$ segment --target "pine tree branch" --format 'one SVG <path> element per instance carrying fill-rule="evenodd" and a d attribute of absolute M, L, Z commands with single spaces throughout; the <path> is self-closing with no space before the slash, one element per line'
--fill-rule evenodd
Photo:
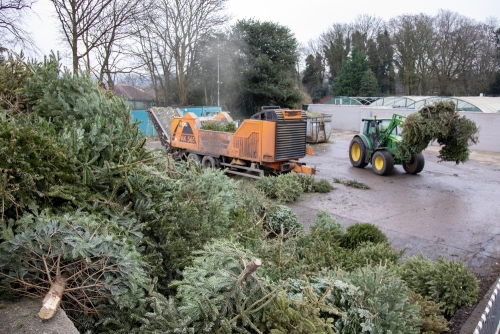
<path fill-rule="evenodd" d="M 9 275 L 4 273 L 0 272 L 0 275 L 6 278 L 10 278 L 11 279 L 16 283 L 20 285 L 36 289 L 41 289 L 40 286 L 26 282 L 23 280 Z M 15 290 L 21 291 L 23 290 L 16 289 Z"/>
<path fill-rule="evenodd" d="M 50 273 L 49 268 L 48 270 L 47 262 L 45 256 L 42 256 L 42 260 L 45 268 L 47 277 L 50 284 L 52 285 L 53 283 Z M 60 257 L 60 255 L 58 258 L 59 261 Z"/>
<path fill-rule="evenodd" d="M 149 161 L 156 160 L 162 158 L 164 158 L 164 156 L 156 156 L 154 157 L 153 157 L 145 159 L 131 163 L 126 163 L 122 165 L 110 166 L 110 170 L 123 168 L 129 167 L 140 164 L 142 164 Z"/>
<path fill-rule="evenodd" d="M 242 311 L 230 320 L 230 323 L 234 324 L 235 321 L 241 317 L 246 313 L 253 313 L 257 312 L 269 304 L 270 301 L 272 300 L 271 297 L 276 294 L 283 289 L 286 284 L 288 284 L 289 280 L 288 278 L 286 281 L 285 281 L 273 291 L 263 297 L 252 304 L 246 309 Z M 254 309 L 251 309 L 257 305 L 261 304 L 260 306 Z"/>

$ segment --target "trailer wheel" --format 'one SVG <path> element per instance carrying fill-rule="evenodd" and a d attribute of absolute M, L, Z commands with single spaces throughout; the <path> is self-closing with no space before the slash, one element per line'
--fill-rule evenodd
<path fill-rule="evenodd" d="M 219 160 L 211 156 L 204 156 L 201 161 L 202 167 L 203 169 L 212 168 L 218 168 L 219 166 L 218 161 Z"/>
<path fill-rule="evenodd" d="M 192 160 L 197 162 L 201 162 L 201 157 L 197 154 L 193 153 L 189 153 L 187 157 L 187 160 Z"/>
<path fill-rule="evenodd" d="M 367 164 L 365 160 L 367 153 L 367 149 L 363 142 L 361 138 L 357 137 L 354 137 L 351 141 L 349 149 L 349 155 L 351 163 L 354 167 L 360 168 L 364 168 Z"/>
<path fill-rule="evenodd" d="M 404 169 L 406 173 L 412 174 L 416 174 L 420 173 L 423 169 L 425 165 L 425 159 L 422 153 L 418 153 L 413 156 L 413 157 L 411 162 L 407 164 L 403 164 L 403 169 Z"/>
<path fill-rule="evenodd" d="M 379 175 L 385 175 L 389 174 L 392 170 L 394 166 L 394 158 L 388 151 L 382 150 L 375 152 L 372 157 L 372 167 L 374 172 Z"/>

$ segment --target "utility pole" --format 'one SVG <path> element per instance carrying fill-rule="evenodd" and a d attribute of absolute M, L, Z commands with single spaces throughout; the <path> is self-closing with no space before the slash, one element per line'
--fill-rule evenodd
<path fill-rule="evenodd" d="M 219 56 L 218 54 L 217 61 L 218 61 L 217 68 L 217 106 L 220 106 L 220 95 L 219 86 L 220 82 L 219 77 L 219 70 L 220 64 L 219 60 Z"/>

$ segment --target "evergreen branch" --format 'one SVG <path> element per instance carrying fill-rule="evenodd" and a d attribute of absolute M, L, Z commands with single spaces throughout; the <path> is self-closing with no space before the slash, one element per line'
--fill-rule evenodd
<path fill-rule="evenodd" d="M 89 290 L 95 287 L 98 288 L 99 287 L 103 287 L 106 285 L 101 283 L 100 283 L 97 283 L 89 285 L 82 286 L 84 285 L 74 288 L 65 289 L 65 291 L 70 292 L 78 291 L 83 290 Z M 95 291 L 99 291 L 100 290 L 96 289 Z"/>
<path fill-rule="evenodd" d="M 99 314 L 99 312 L 94 308 L 96 307 L 91 308 L 82 303 L 79 299 L 74 296 L 70 293 L 69 293 L 65 295 L 68 297 L 76 303 L 80 308 L 80 309 L 84 310 L 84 313 L 87 314 Z M 67 303 L 62 304 L 65 306 L 66 304 Z M 77 310 L 78 310 L 78 308 L 74 308 Z"/>
<path fill-rule="evenodd" d="M 154 156 L 156 157 L 152 157 L 138 161 L 121 165 L 111 166 L 110 167 L 111 170 L 115 169 L 119 169 L 133 166 L 147 162 L 155 160 L 162 158 L 165 158 L 162 156 Z"/>
<path fill-rule="evenodd" d="M 32 299 L 38 299 L 42 297 L 45 293 L 44 291 L 40 289 L 36 289 L 37 293 L 30 292 L 26 290 L 24 290 L 17 288 L 11 288 L 12 291 L 17 292 L 21 295 Z M 34 288 L 33 286 L 32 288 Z"/>
<path fill-rule="evenodd" d="M 319 302 L 323 302 L 325 298 L 329 296 L 334 285 L 340 275 L 341 275 L 342 271 L 343 270 L 339 270 L 337 273 L 337 274 L 330 285 L 328 287 L 323 295 L 319 300 Z M 304 276 L 306 279 L 307 281 L 307 276 L 304 275 Z"/>
<path fill-rule="evenodd" d="M 36 266 L 33 262 L 35 262 L 30 260 L 32 259 L 24 259 L 24 260 L 28 267 L 29 267 L 35 270 L 36 271 L 38 271 L 42 273 L 45 273 L 45 271 Z"/>
<path fill-rule="evenodd" d="M 13 280 L 13 282 L 14 282 L 22 286 L 32 288 L 38 291 L 38 290 L 42 290 L 42 292 L 44 288 L 42 288 L 37 284 L 33 284 L 26 281 L 22 279 L 5 274 L 1 272 L 0 271 L 0 275 Z M 16 288 L 12 288 L 12 290 L 19 291 L 25 291 Z M 44 280 L 40 280 L 43 282 L 48 283 Z"/>
<path fill-rule="evenodd" d="M 49 283 L 52 285 L 53 282 L 52 281 L 50 274 L 50 272 L 47 265 L 46 259 L 43 255 L 42 259 L 46 272 L 46 274 L 48 278 Z M 59 255 L 58 259 L 59 261 L 60 257 Z"/>
<path fill-rule="evenodd" d="M 288 278 L 286 281 L 285 281 L 279 286 L 274 290 L 260 299 L 256 301 L 247 308 L 240 313 L 238 314 L 230 320 L 230 323 L 233 323 L 242 316 L 243 316 L 244 312 L 254 313 L 259 311 L 260 310 L 264 307 L 268 305 L 271 300 L 272 300 L 271 297 L 276 294 L 283 289 L 286 284 L 288 284 L 289 280 Z M 255 307 L 260 304 L 262 304 L 260 306 L 252 310 Z"/>

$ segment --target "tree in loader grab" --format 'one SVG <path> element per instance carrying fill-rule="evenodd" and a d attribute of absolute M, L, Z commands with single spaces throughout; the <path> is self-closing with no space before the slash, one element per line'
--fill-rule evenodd
<path fill-rule="evenodd" d="M 425 163 L 425 158 L 421 152 L 410 155 L 403 156 L 397 155 L 397 148 L 402 140 L 401 133 L 406 116 L 398 114 L 394 114 L 391 118 L 377 118 L 377 116 L 361 119 L 364 123 L 363 132 L 353 137 L 349 147 L 349 154 L 351 163 L 354 167 L 363 168 L 371 162 L 373 171 L 379 175 L 386 175 L 391 172 L 395 164 L 402 165 L 404 170 L 410 174 L 418 174 L 423 170 Z"/>

